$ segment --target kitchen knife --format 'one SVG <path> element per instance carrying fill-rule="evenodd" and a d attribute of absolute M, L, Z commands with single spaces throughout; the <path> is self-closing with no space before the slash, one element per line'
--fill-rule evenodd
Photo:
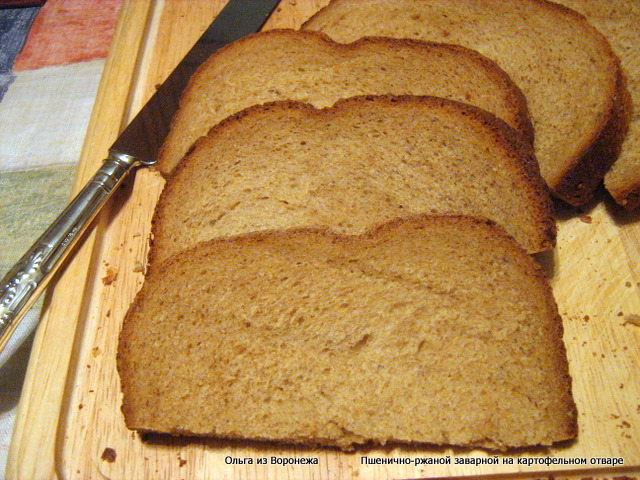
<path fill-rule="evenodd" d="M 23 316 L 40 294 L 62 261 L 104 204 L 128 173 L 137 165 L 152 165 L 169 130 L 171 120 L 179 105 L 179 98 L 194 71 L 214 52 L 223 46 L 260 29 L 280 0 L 230 0 L 210 26 L 142 109 L 120 135 L 109 150 L 107 158 L 98 171 L 55 221 L 5 276 L 0 283 L 0 352 L 3 351 Z"/>

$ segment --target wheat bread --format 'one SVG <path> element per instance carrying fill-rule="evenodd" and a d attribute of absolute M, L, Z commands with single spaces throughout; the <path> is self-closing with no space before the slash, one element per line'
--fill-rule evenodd
<path fill-rule="evenodd" d="M 206 242 L 177 255 L 150 272 L 124 320 L 118 348 L 118 369 L 122 380 L 123 410 L 128 427 L 137 431 L 335 446 L 348 450 L 359 444 L 420 443 L 481 447 L 496 449 L 550 444 L 576 436 L 576 416 L 563 340 L 562 324 L 546 276 L 537 263 L 508 235 L 492 222 L 464 216 L 417 216 L 393 221 L 358 236 L 343 236 L 322 228 L 260 232 Z"/>
<path fill-rule="evenodd" d="M 359 234 L 376 224 L 404 215 L 419 213 L 463 213 L 486 217 L 502 224 L 530 253 L 553 248 L 556 234 L 550 198 L 539 172 L 531 146 L 502 121 L 482 110 L 459 102 L 433 97 L 364 96 L 341 100 L 332 107 L 317 109 L 305 103 L 286 101 L 251 107 L 222 122 L 200 139 L 167 180 L 153 217 L 150 265 L 160 262 L 181 250 L 212 238 L 268 229 L 315 226 L 327 226 L 340 233 Z"/>
<path fill-rule="evenodd" d="M 636 110 L 640 102 L 640 2 L 624 0 L 595 1 L 591 0 L 558 0 L 558 2 L 579 12 L 607 38 L 619 59 L 629 93 L 624 114 L 628 123 L 628 131 L 621 146 L 619 157 L 605 176 L 605 186 L 617 203 L 630 210 L 640 207 L 640 113 Z"/>
<path fill-rule="evenodd" d="M 181 99 L 180 107 L 172 122 L 171 130 L 159 154 L 158 169 L 166 176 L 187 152 L 194 142 L 214 125 L 228 116 L 253 105 L 280 100 L 300 100 L 321 108 L 330 106 L 339 99 L 364 94 L 413 94 L 445 97 L 475 105 L 497 115 L 523 134 L 529 141 L 533 141 L 533 131 L 524 97 L 512 81 L 495 63 L 464 47 L 398 39 L 378 38 L 362 39 L 350 45 L 337 44 L 323 34 L 290 30 L 272 30 L 245 37 L 217 52 L 195 73 Z"/>
<path fill-rule="evenodd" d="M 370 35 L 419 39 L 465 45 L 494 60 L 513 80 L 525 95 L 535 131 L 535 146 L 543 177 L 556 196 L 574 205 L 581 205 L 588 201 L 613 161 L 617 148 L 610 143 L 620 140 L 623 83 L 618 60 L 604 37 L 579 14 L 568 8 L 543 0 L 369 0 L 334 0 L 304 23 L 302 29 L 322 31 L 337 41 L 346 43 Z"/>

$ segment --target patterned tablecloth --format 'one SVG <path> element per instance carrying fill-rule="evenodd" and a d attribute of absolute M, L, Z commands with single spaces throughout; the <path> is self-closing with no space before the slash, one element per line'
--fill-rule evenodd
<path fill-rule="evenodd" d="M 110 46 L 122 0 L 29 0 L 0 0 L 0 274 L 4 275 L 64 207 L 68 200 L 78 160 L 106 57 Z M 7 349 L 0 354 L 0 480 L 4 478 L 6 458 L 31 346 L 31 342 L 41 306 L 39 301 L 25 318 Z"/>

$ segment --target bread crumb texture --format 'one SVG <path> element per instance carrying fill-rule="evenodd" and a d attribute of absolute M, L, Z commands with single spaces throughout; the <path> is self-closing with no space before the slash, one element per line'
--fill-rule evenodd
<path fill-rule="evenodd" d="M 492 222 L 464 216 L 418 216 L 393 221 L 358 236 L 344 236 L 322 229 L 299 229 L 256 233 L 206 242 L 175 256 L 151 272 L 126 316 L 119 343 L 118 364 L 124 396 L 123 411 L 129 428 L 147 432 L 277 441 L 289 443 L 336 446 L 346 450 L 360 444 L 413 443 L 483 447 L 493 449 L 553 444 L 576 436 L 576 417 L 562 336 L 562 323 L 543 271 L 510 236 Z"/>

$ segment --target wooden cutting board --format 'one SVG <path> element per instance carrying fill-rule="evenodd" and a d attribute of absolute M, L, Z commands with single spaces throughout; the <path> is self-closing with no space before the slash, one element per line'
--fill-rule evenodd
<path fill-rule="evenodd" d="M 557 478 L 640 476 L 640 219 L 619 209 L 603 196 L 581 211 L 559 209 L 559 238 L 557 251 L 538 257 L 549 272 L 565 326 L 565 336 L 579 417 L 579 440 L 567 445 L 501 455 L 459 449 L 390 447 L 344 453 L 330 449 L 311 449 L 258 443 L 176 439 L 161 436 L 143 439 L 125 428 L 120 410 L 121 396 L 115 361 L 117 338 L 124 314 L 141 284 L 152 211 L 164 182 L 154 171 L 140 170 L 116 196 L 51 289 L 44 318 L 37 333 L 19 410 L 8 462 L 7 479 L 171 478 L 262 479 L 280 478 L 319 479 L 368 478 L 372 479 L 499 475 L 503 478 L 537 478 L 553 474 Z M 224 4 L 226 0 L 130 0 L 124 4 L 112 51 L 108 59 L 78 169 L 76 192 L 98 167 L 112 141 L 192 45 Z M 329 0 L 283 0 L 265 28 L 297 27 Z"/>

